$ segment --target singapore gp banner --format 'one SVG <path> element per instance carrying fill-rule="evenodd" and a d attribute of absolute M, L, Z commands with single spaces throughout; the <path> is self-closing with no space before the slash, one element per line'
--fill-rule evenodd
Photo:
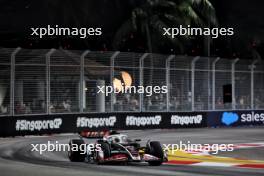
<path fill-rule="evenodd" d="M 263 109 L 262 111 L 254 110 L 256 111 L 230 111 L 212 112 L 208 112 L 208 124 L 206 124 L 210 127 L 228 127 L 245 126 L 249 126 L 264 125 L 264 113 Z"/>
<path fill-rule="evenodd" d="M 207 122 L 206 113 L 202 112 L 183 112 L 181 113 L 136 113 L 124 114 L 122 118 L 120 118 L 124 121 L 121 123 L 123 128 L 128 129 L 136 129 L 157 128 L 194 128 L 205 127 L 207 126 Z"/>
<path fill-rule="evenodd" d="M 113 129 L 118 130 L 141 129 L 184 128 L 199 128 L 207 126 L 207 114 L 203 112 L 186 112 L 176 113 L 154 112 L 147 112 L 145 113 L 105 113 L 83 114 L 66 114 L 48 115 L 24 116 L 4 117 L 0 118 L 0 136 L 9 136 L 26 135 L 45 134 L 60 133 L 79 132 L 85 130 L 106 130 Z"/>

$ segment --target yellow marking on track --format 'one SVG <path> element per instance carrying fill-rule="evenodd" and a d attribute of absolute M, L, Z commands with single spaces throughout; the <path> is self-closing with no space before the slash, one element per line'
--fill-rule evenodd
<path fill-rule="evenodd" d="M 171 149 L 169 152 L 168 150 L 168 160 L 170 161 L 174 160 L 175 161 L 180 161 L 199 162 L 214 162 L 221 163 L 240 164 L 264 164 L 264 161 L 262 160 L 256 160 L 240 159 L 229 157 L 222 157 L 214 155 L 197 155 L 193 154 L 183 151 L 177 150 L 176 152 L 175 149 L 172 153 Z"/>

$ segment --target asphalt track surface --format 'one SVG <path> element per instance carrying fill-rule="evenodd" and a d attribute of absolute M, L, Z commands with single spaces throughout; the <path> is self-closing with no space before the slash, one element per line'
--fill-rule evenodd
<path fill-rule="evenodd" d="M 46 152 L 42 155 L 36 152 L 32 152 L 31 144 L 42 143 L 47 143 L 47 141 L 58 141 L 61 143 L 68 143 L 70 138 L 75 138 L 77 135 L 67 135 L 43 136 L 32 137 L 0 138 L 0 176 L 18 176 L 22 175 L 27 176 L 95 176 L 119 176 L 123 175 L 130 176 L 138 175 L 143 176 L 154 175 L 165 176 L 169 175 L 174 176 L 243 176 L 253 175 L 258 176 L 264 176 L 264 169 L 253 169 L 229 167 L 215 167 L 183 165 L 164 165 L 156 167 L 147 165 L 146 163 L 141 163 L 125 165 L 99 165 L 84 163 L 72 163 L 69 161 L 65 152 Z M 142 145 L 149 139 L 154 140 L 158 140 L 162 143 L 177 143 L 181 140 L 199 144 L 208 143 L 215 143 L 219 144 L 224 143 L 239 143 L 260 142 L 264 142 L 264 128 L 239 128 L 233 129 L 229 128 L 223 129 L 186 129 L 164 130 L 124 131 L 124 133 L 128 133 L 132 138 L 142 138 Z M 264 159 L 264 152 L 263 148 L 256 149 L 237 150 L 232 152 L 224 153 L 220 153 L 220 155 L 229 156 L 238 156 L 241 158 L 260 159 Z"/>

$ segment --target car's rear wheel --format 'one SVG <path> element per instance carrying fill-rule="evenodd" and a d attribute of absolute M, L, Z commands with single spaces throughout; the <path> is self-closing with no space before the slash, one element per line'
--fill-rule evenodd
<path fill-rule="evenodd" d="M 150 164 L 148 165 L 154 166 L 158 166 L 162 164 L 164 156 L 164 153 L 162 148 L 160 142 L 156 141 L 153 141 L 149 142 L 149 143 L 146 148 L 146 153 L 154 156 L 158 158 L 160 158 L 160 160 L 156 161 L 151 161 L 147 162 Z"/>
<path fill-rule="evenodd" d="M 70 150 L 68 152 L 68 156 L 71 162 L 84 162 L 86 155 L 87 154 L 83 151 L 82 150 L 82 146 L 85 146 L 86 145 L 84 141 L 81 139 L 73 139 L 69 141 Z"/>

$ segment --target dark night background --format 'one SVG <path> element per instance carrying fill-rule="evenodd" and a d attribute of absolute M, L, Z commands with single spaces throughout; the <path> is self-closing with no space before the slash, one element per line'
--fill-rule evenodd
<path fill-rule="evenodd" d="M 112 41 L 115 33 L 124 20 L 130 16 L 131 10 L 141 0 L 62 0 L 0 0 L 0 47 L 15 47 L 20 46 L 24 48 L 57 48 L 61 47 L 67 49 L 83 49 L 88 48 L 92 50 L 113 50 Z M 215 5 L 216 12 L 220 27 L 234 27 L 235 35 L 231 37 L 224 37 L 212 41 L 211 52 L 212 56 L 249 58 L 256 57 L 256 52 L 263 57 L 264 27 L 264 12 L 263 14 L 264 1 L 258 0 L 214 0 L 210 1 Z M 57 37 L 41 39 L 32 38 L 30 35 L 30 27 L 45 27 L 49 24 L 56 24 L 67 27 L 102 27 L 104 34 L 100 37 L 92 37 L 86 40 L 77 38 L 61 37 Z M 141 36 L 133 36 L 126 46 L 119 50 L 125 51 L 146 52 L 145 42 L 141 40 Z M 203 46 L 202 42 L 195 41 L 193 45 L 189 46 L 184 54 L 195 55 L 204 55 L 203 49 L 196 49 Z M 159 52 L 168 54 L 171 51 L 164 49 Z"/>

